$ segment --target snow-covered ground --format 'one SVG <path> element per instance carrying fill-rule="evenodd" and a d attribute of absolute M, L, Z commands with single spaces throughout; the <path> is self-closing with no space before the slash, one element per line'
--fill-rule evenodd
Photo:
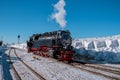
<path fill-rule="evenodd" d="M 2 56 L 2 53 L 0 51 L 0 80 L 2 80 L 3 76 L 2 78 L 3 74 L 2 76 L 3 73 L 2 64 L 2 58 L 1 60 Z"/>
<path fill-rule="evenodd" d="M 4 80 L 4 75 L 3 66 L 4 62 L 5 62 L 3 57 L 5 56 L 4 53 L 6 50 L 7 49 L 3 46 L 0 46 L 0 80 Z"/>
<path fill-rule="evenodd" d="M 95 75 L 91 73 L 84 71 L 68 65 L 61 63 L 56 60 L 51 59 L 38 56 L 36 57 L 38 58 L 37 60 L 32 57 L 34 56 L 32 53 L 30 54 L 27 53 L 27 47 L 26 43 L 22 43 L 22 44 L 9 45 L 8 47 L 15 47 L 24 50 L 17 50 L 18 55 L 22 58 L 21 59 L 29 65 L 39 73 L 43 75 L 47 80 L 109 80 L 106 78 L 101 76 Z M 120 35 L 116 35 L 118 36 L 107 37 L 97 38 L 77 39 L 73 40 L 73 42 L 72 44 L 76 53 L 75 59 L 80 60 L 82 59 L 88 61 L 96 61 L 105 65 L 110 66 L 116 67 L 120 67 L 119 62 L 120 64 Z M 0 47 L 0 51 L 3 51 L 1 52 L 0 53 L 0 80 L 10 80 L 14 79 L 15 80 L 14 75 L 11 69 L 7 58 L 9 50 L 9 49 L 6 51 L 7 48 L 3 47 Z M 34 74 L 30 73 L 30 71 L 29 71 L 25 68 L 24 67 L 20 62 L 20 61 L 14 61 L 14 65 L 19 72 L 19 73 L 23 78 L 24 80 L 29 79 L 37 79 Z M 16 60 L 14 53 L 13 52 L 11 56 L 12 56 L 14 60 Z M 21 67 L 18 66 L 22 65 Z M 31 74 L 31 76 L 29 75 L 28 74 Z M 27 73 L 28 76 L 26 76 Z M 108 64 L 111 63 L 113 64 Z"/>
<path fill-rule="evenodd" d="M 45 77 L 46 80 L 81 80 L 79 79 L 84 80 L 110 80 L 106 78 L 104 78 L 104 77 L 93 74 L 90 73 L 76 68 L 65 64 L 57 61 L 57 60 L 52 59 L 50 58 L 46 58 L 38 56 L 36 57 L 39 59 L 34 59 L 33 56 L 32 52 L 31 54 L 29 54 L 25 51 L 18 50 L 16 51 L 19 56 L 20 56 L 23 61 L 32 67 L 32 68 Z M 28 79 L 31 80 L 36 76 L 25 76 L 25 72 L 24 74 L 21 73 L 21 69 L 22 71 L 26 71 L 28 69 L 24 70 L 26 68 L 17 68 L 21 65 L 18 60 L 13 63 L 14 65 L 21 74 L 19 75 L 23 76 L 22 79 L 24 80 Z M 11 55 L 14 59 L 14 55 L 15 56 L 13 52 L 12 51 Z M 8 53 L 8 52 L 9 51 L 5 52 Z"/>

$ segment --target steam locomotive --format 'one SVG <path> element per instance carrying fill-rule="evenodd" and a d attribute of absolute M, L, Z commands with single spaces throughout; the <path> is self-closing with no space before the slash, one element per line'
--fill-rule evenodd
<path fill-rule="evenodd" d="M 28 52 L 33 52 L 35 54 L 42 56 L 52 57 L 56 59 L 58 59 L 64 61 L 71 61 L 73 60 L 73 56 L 75 52 L 73 49 L 72 45 L 71 47 L 72 42 L 72 38 L 69 31 L 67 30 L 57 30 L 59 31 L 47 32 L 46 32 L 42 34 L 34 34 L 31 36 L 27 42 Z"/>

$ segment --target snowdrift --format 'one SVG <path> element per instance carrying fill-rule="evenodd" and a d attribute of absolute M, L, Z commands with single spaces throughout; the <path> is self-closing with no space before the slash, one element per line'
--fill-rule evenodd
<path fill-rule="evenodd" d="M 86 60 L 92 60 L 103 61 L 113 63 L 120 63 L 120 35 L 116 35 L 118 36 L 107 37 L 97 38 L 91 38 L 81 39 L 77 39 L 73 40 L 73 43 L 72 44 L 74 48 L 77 53 L 76 52 L 77 58 L 78 59 L 82 59 L 84 58 Z"/>
<path fill-rule="evenodd" d="M 20 49 L 27 50 L 27 43 L 20 43 L 22 44 L 18 44 L 10 45 L 9 47 L 19 48 Z"/>

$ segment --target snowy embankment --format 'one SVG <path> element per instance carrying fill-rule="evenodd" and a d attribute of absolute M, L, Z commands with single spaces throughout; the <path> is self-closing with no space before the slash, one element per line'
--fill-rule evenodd
<path fill-rule="evenodd" d="M 77 39 L 73 40 L 73 44 L 72 44 L 76 51 L 78 55 L 77 56 L 83 57 L 87 59 L 92 60 L 102 61 L 116 63 L 120 63 L 120 35 L 116 35 L 118 36 L 107 37 L 97 38 L 91 38 L 81 39 Z"/>
<path fill-rule="evenodd" d="M 20 49 L 27 50 L 27 43 L 22 43 L 20 44 L 11 45 L 8 47 L 12 47 Z"/>

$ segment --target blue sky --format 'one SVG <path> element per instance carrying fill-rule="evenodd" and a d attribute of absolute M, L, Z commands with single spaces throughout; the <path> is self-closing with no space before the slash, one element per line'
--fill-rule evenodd
<path fill-rule="evenodd" d="M 17 43 L 17 36 L 18 34 L 22 36 L 21 37 L 20 42 L 24 42 L 34 33 L 38 33 L 50 31 L 57 30 L 61 29 L 59 25 L 55 21 L 50 19 L 50 15 L 52 14 L 54 10 L 53 5 L 57 3 L 60 0 L 0 0 L 0 35 L 1 37 L 2 35 L 4 42 L 13 43 L 11 42 Z M 95 37 L 108 36 L 120 34 L 120 0 L 65 0 L 66 4 L 65 9 L 67 14 L 65 18 L 67 22 L 66 27 L 63 29 L 66 29 L 70 30 L 73 38 L 82 38 Z"/>

